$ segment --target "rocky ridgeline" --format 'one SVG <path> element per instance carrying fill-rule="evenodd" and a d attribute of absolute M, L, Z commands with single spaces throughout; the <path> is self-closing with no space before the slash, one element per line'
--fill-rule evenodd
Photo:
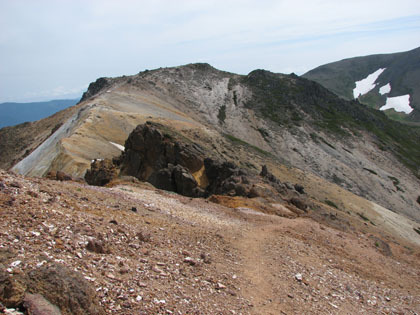
<path fill-rule="evenodd" d="M 214 194 L 221 195 L 251 197 L 274 197 L 279 195 L 287 195 L 289 190 L 303 194 L 303 187 L 295 187 L 282 183 L 264 167 L 259 175 L 255 174 L 248 170 L 240 168 L 231 162 L 217 160 L 207 157 L 203 149 L 195 143 L 190 143 L 186 140 L 179 141 L 179 137 L 165 127 L 156 123 L 148 122 L 146 124 L 138 125 L 129 136 L 125 144 L 125 150 L 118 158 L 93 161 L 85 176 L 86 181 L 92 185 L 103 186 L 119 176 L 132 176 L 142 181 L 147 181 L 157 188 L 178 193 L 185 196 L 194 197 L 207 197 Z M 298 208 L 307 208 L 303 206 Z"/>

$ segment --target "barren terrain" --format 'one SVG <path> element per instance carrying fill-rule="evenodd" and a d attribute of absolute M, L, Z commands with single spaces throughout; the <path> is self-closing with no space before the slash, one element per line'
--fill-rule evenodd
<path fill-rule="evenodd" d="M 281 216 L 263 213 L 264 209 L 258 207 L 258 200 L 216 196 L 209 199 L 194 199 L 158 190 L 148 185 L 137 182 L 117 181 L 109 187 L 93 187 L 77 182 L 59 182 L 36 178 L 26 178 L 1 171 L 0 176 L 0 260 L 0 266 L 13 278 L 30 270 L 53 264 L 62 264 L 81 274 L 95 291 L 106 312 L 114 314 L 393 314 L 415 314 L 420 312 L 420 290 L 418 285 L 420 278 L 420 247 L 410 240 L 377 228 L 358 217 L 325 205 L 302 215 L 296 215 L 286 209 Z M 89 242 L 97 242 L 103 250 L 89 248 Z"/>

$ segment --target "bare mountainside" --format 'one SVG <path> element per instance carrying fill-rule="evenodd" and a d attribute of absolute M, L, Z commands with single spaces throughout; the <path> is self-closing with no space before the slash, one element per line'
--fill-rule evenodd
<path fill-rule="evenodd" d="M 217 70 L 206 64 L 192 64 L 186 66 L 145 71 L 137 75 L 114 78 L 102 78 L 91 84 L 81 101 L 73 110 L 71 117 L 62 116 L 56 120 L 61 126 L 44 142 L 11 169 L 17 172 L 32 176 L 42 176 L 51 171 L 60 170 L 75 177 L 83 177 L 93 159 L 114 158 L 122 152 L 115 144 L 124 145 L 129 133 L 139 124 L 151 120 L 170 127 L 191 141 L 200 145 L 221 160 L 233 161 L 241 166 L 258 172 L 265 163 L 275 172 L 285 166 L 300 169 L 302 174 L 314 174 L 397 213 L 402 213 L 420 221 L 419 205 L 416 201 L 419 194 L 419 128 L 404 126 L 389 120 L 381 113 L 363 106 L 356 101 L 349 102 L 340 99 L 317 83 L 293 75 L 287 76 L 257 69 L 246 76 L 242 76 Z M 21 151 L 1 159 L 7 161 L 2 167 L 12 167 L 10 161 L 23 156 Z M 303 177 L 296 181 L 308 187 Z M 11 152 L 9 147 L 3 152 Z M 46 131 L 41 127 L 39 133 Z"/>
<path fill-rule="evenodd" d="M 50 314 L 340 314 L 414 314 L 420 312 L 419 270 L 420 236 L 413 231 L 414 223 L 378 206 L 360 216 L 324 204 L 312 198 L 313 210 L 303 212 L 283 202 L 270 204 L 278 211 L 267 214 L 267 205 L 254 198 L 214 196 L 210 199 L 186 197 L 156 189 L 144 183 L 118 180 L 103 188 L 76 182 L 59 182 L 46 179 L 24 177 L 0 171 L 0 311 L 9 314 Z M 336 187 L 344 202 L 350 199 L 356 209 L 369 208 L 369 202 Z M 318 188 L 323 191 L 328 184 L 319 180 Z M 398 222 L 389 230 L 390 222 Z"/>
<path fill-rule="evenodd" d="M 363 103 L 374 108 L 380 108 L 384 109 L 390 118 L 415 122 L 420 122 L 420 92 L 419 88 L 420 84 L 420 47 L 411 50 L 404 52 L 389 54 L 382 54 L 365 56 L 346 59 L 320 66 L 304 74 L 303 77 L 318 82 L 338 95 L 349 100 L 357 98 Z M 412 110 L 408 115 L 404 114 L 400 107 L 396 106 L 384 106 L 387 104 L 392 105 L 394 100 L 406 95 L 410 108 L 406 108 L 406 112 Z M 360 87 L 356 86 L 364 79 L 379 70 L 377 78 L 371 84 L 371 86 L 359 91 Z"/>

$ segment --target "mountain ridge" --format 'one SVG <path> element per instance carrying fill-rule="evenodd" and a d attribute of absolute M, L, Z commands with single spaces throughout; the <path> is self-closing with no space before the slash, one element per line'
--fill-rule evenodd
<path fill-rule="evenodd" d="M 83 177 L 93 159 L 113 158 L 121 153 L 111 142 L 123 145 L 129 134 L 137 125 L 150 120 L 169 126 L 188 139 L 212 150 L 222 160 L 235 161 L 242 167 L 258 170 L 265 164 L 273 165 L 276 169 L 281 164 L 315 174 L 356 194 L 369 199 L 397 212 L 402 211 L 411 217 L 419 219 L 416 187 L 418 183 L 418 158 L 413 133 L 418 132 L 416 128 L 401 125 L 386 118 L 384 114 L 362 106 L 356 101 L 346 102 L 316 83 L 291 75 L 281 75 L 261 70 L 242 76 L 218 70 L 206 64 L 190 64 L 185 66 L 159 69 L 142 72 L 133 76 L 100 79 L 99 83 L 93 83 L 86 97 L 73 109 L 71 121 L 66 127 L 61 126 L 54 134 L 55 139 L 14 166 L 14 171 L 34 176 L 46 175 L 50 171 L 61 170 L 76 177 Z"/>

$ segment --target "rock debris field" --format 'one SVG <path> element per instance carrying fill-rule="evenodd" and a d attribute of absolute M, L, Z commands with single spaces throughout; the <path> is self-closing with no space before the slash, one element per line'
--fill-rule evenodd
<path fill-rule="evenodd" d="M 245 207 L 230 208 L 212 202 L 208 199 L 186 197 L 156 189 L 144 183 L 117 182 L 111 187 L 96 187 L 73 181 L 64 182 L 19 176 L 0 170 L 0 313 L 9 314 L 418 314 L 420 310 L 420 248 L 394 238 L 360 231 L 357 221 L 344 228 L 317 219 L 309 213 L 289 218 L 267 214 Z"/>

